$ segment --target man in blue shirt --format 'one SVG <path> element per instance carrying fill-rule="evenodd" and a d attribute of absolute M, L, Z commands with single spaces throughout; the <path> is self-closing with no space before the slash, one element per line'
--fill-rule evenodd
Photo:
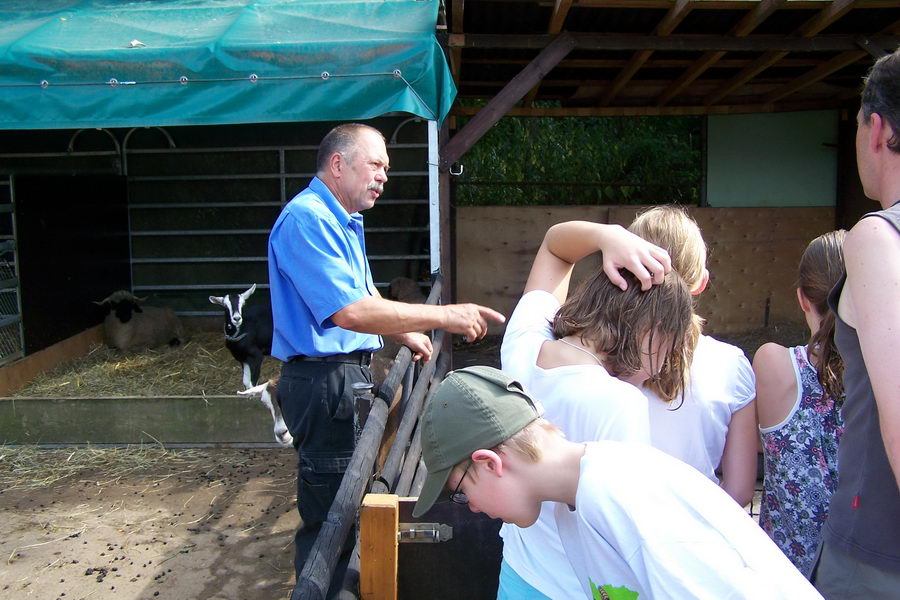
<path fill-rule="evenodd" d="M 272 355 L 284 362 L 278 388 L 278 396 L 287 425 L 299 450 L 298 507 L 303 524 L 295 537 L 295 570 L 299 575 L 340 484 L 354 448 L 352 420 L 352 383 L 373 381 L 368 368 L 372 353 L 381 348 L 381 334 L 411 348 L 415 360 L 429 360 L 432 352 L 431 339 L 417 331 L 440 329 L 465 335 L 470 342 L 485 336 L 489 321 L 503 322 L 506 318 L 492 309 L 472 304 L 443 305 L 409 304 L 382 299 L 373 282 L 366 255 L 361 211 L 371 208 L 382 193 L 390 164 L 383 135 L 376 129 L 362 124 L 344 124 L 330 131 L 319 146 L 316 178 L 283 209 L 270 234 L 268 254 L 269 276 L 274 325 Z"/>

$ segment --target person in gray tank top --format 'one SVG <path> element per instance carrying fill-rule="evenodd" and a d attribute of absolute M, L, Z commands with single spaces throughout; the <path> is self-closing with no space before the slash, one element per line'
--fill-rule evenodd
<path fill-rule="evenodd" d="M 863 217 L 846 236 L 844 247 L 846 273 L 829 295 L 829 304 L 837 315 L 834 341 L 845 363 L 844 384 L 846 395 L 843 408 L 845 430 L 838 453 L 838 483 L 823 530 L 819 558 L 811 573 L 815 585 L 826 598 L 896 598 L 900 587 L 900 369 L 896 368 L 900 339 L 900 203 L 900 100 L 900 50 L 878 60 L 866 78 L 858 120 L 856 145 L 859 174 L 866 196 L 879 202 L 882 209 Z"/>

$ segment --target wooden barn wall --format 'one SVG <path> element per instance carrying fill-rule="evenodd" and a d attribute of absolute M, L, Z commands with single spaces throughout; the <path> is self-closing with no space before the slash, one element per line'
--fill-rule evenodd
<path fill-rule="evenodd" d="M 706 208 L 689 210 L 700 226 L 709 249 L 708 265 L 711 275 L 709 287 L 698 299 L 698 312 L 707 319 L 707 330 L 711 333 L 744 332 L 767 325 L 803 322 L 794 291 L 797 263 L 809 240 L 834 228 L 835 213 L 833 207 L 748 208 Z M 458 301 L 486 304 L 510 316 L 521 293 L 535 253 L 548 227 L 556 223 L 574 219 L 627 225 L 640 207 L 579 207 L 461 207 L 457 209 L 456 252 Z M 590 269 L 599 268 L 599 259 L 591 256 L 576 267 L 573 282 L 579 281 Z M 501 333 L 503 328 L 494 326 L 491 333 Z"/>

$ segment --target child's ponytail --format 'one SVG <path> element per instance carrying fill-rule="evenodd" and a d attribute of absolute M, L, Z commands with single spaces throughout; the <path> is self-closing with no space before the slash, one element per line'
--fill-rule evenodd
<path fill-rule="evenodd" d="M 798 287 L 821 318 L 819 330 L 811 337 L 808 346 L 808 352 L 812 361 L 818 372 L 818 379 L 826 394 L 835 400 L 837 406 L 841 405 L 843 394 L 843 362 L 834 344 L 835 316 L 827 304 L 828 294 L 844 273 L 844 263 L 842 246 L 845 234 L 845 230 L 837 230 L 822 235 L 814 239 L 805 250 L 800 262 L 798 278 Z"/>

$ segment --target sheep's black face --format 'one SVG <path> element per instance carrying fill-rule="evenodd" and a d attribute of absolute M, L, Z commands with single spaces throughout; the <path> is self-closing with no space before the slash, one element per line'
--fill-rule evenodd
<path fill-rule="evenodd" d="M 115 314 L 119 321 L 124 324 L 131 320 L 133 313 L 139 313 L 143 312 L 140 306 L 133 302 L 125 300 L 127 301 L 121 301 L 113 305 Z"/>

